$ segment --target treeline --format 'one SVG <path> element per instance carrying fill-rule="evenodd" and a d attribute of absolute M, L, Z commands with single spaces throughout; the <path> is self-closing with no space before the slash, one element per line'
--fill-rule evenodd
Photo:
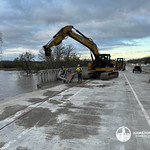
<path fill-rule="evenodd" d="M 0 68 L 3 69 L 22 70 L 26 71 L 27 74 L 31 74 L 34 71 L 38 72 L 37 71 L 45 69 L 51 69 L 60 68 L 63 66 L 66 68 L 72 67 L 76 67 L 78 63 L 79 64 L 82 66 L 87 66 L 89 60 L 83 59 L 85 60 L 80 59 L 80 57 L 76 54 L 75 49 L 72 45 L 69 45 L 65 46 L 61 44 L 57 46 L 55 46 L 52 50 L 51 57 L 46 57 L 44 52 L 43 49 L 39 50 L 39 52 L 38 57 L 39 61 L 35 61 L 35 56 L 33 53 L 29 52 L 25 52 L 19 55 L 20 56 L 16 58 L 12 61 L 1 61 L 0 64 Z"/>
<path fill-rule="evenodd" d="M 145 58 L 135 59 L 128 60 L 128 64 L 129 63 L 138 64 L 136 63 L 141 64 L 146 64 L 150 63 L 150 57 L 143 57 Z"/>
<path fill-rule="evenodd" d="M 6 68 L 6 69 L 9 68 L 7 69 L 11 68 L 9 69 L 13 68 L 17 68 L 15 62 L 13 61 L 0 61 L 0 67 L 1 69 Z"/>

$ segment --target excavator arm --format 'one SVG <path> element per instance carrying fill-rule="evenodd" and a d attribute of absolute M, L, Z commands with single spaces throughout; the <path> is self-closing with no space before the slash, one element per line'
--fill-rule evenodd
<path fill-rule="evenodd" d="M 88 38 L 79 31 L 72 26 L 66 26 L 63 28 L 55 35 L 53 37 L 47 44 L 43 46 L 45 53 L 46 56 L 50 56 L 51 54 L 51 50 L 52 52 L 51 48 L 54 46 L 58 45 L 68 36 L 72 38 L 85 46 L 90 49 L 91 53 L 92 52 L 96 59 L 97 54 L 98 56 L 99 54 L 98 47 L 96 45 L 92 40 Z"/>

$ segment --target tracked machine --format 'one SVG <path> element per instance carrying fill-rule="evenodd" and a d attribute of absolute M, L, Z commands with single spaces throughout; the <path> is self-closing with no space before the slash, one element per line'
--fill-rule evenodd
<path fill-rule="evenodd" d="M 120 70 L 125 71 L 126 69 L 126 64 L 124 58 L 117 58 L 116 63 L 115 67 L 116 65 L 116 70 Z"/>
<path fill-rule="evenodd" d="M 88 48 L 89 48 L 90 52 L 91 52 L 91 56 L 92 62 L 88 63 L 88 67 L 89 77 L 99 77 L 103 80 L 107 80 L 111 78 L 118 77 L 118 73 L 115 69 L 115 61 L 113 60 L 111 60 L 111 58 L 110 54 L 100 54 L 97 46 L 93 41 L 93 40 L 89 38 L 84 35 L 79 31 L 72 26 L 70 25 L 63 27 L 61 30 L 56 33 L 53 37 L 47 44 L 43 46 L 45 53 L 46 56 L 50 57 L 51 55 L 52 50 L 50 49 L 54 46 L 56 46 L 58 45 L 68 36 L 77 41 Z"/>

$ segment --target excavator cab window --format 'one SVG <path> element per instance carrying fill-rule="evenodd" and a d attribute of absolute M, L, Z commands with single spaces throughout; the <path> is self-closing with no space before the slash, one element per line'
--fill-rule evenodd
<path fill-rule="evenodd" d="M 117 58 L 117 62 L 123 62 L 123 58 Z"/>
<path fill-rule="evenodd" d="M 101 61 L 100 59 L 101 63 L 100 61 L 101 65 L 100 67 L 105 67 L 103 68 L 110 67 L 110 54 L 102 54 L 100 55 Z"/>

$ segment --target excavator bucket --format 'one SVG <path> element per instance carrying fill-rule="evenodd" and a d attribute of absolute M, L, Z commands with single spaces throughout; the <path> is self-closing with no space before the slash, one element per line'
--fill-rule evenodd
<path fill-rule="evenodd" d="M 101 73 L 100 78 L 102 80 L 107 80 L 118 77 L 119 76 L 119 72 L 113 71 L 115 72 L 105 72 Z"/>
<path fill-rule="evenodd" d="M 50 57 L 51 57 L 51 52 L 52 50 L 48 48 L 45 47 L 47 46 L 43 46 L 43 48 L 45 52 L 45 56 Z"/>

